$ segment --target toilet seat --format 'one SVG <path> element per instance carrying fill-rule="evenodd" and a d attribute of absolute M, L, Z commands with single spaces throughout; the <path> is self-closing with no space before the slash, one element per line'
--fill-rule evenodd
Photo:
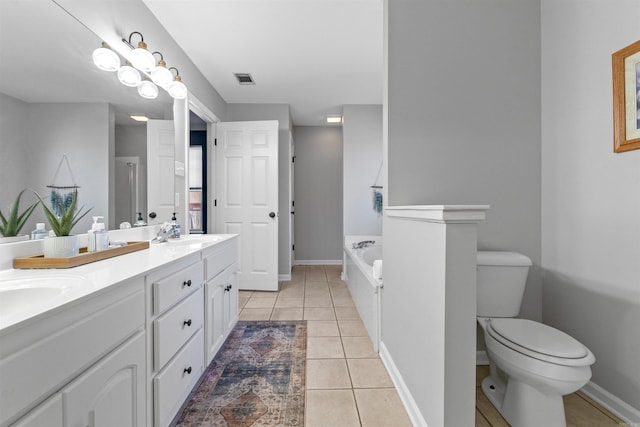
<path fill-rule="evenodd" d="M 497 341 L 509 348 L 533 358 L 543 361 L 566 366 L 579 366 L 590 365 L 595 361 L 595 357 L 584 345 L 565 333 L 549 326 L 531 320 L 511 318 L 491 318 L 487 323 L 486 331 Z"/>

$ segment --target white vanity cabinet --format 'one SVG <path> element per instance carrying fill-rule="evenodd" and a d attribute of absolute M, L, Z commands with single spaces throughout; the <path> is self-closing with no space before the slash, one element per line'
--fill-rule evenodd
<path fill-rule="evenodd" d="M 203 253 L 203 257 L 205 265 L 205 330 L 206 340 L 205 358 L 207 365 L 212 360 L 238 319 L 238 297 L 237 274 L 237 239 L 234 238 Z"/>
<path fill-rule="evenodd" d="M 150 311 L 147 323 L 149 330 L 153 331 L 150 346 L 150 387 L 152 395 L 151 410 L 154 427 L 169 425 L 204 370 L 203 337 L 203 280 L 204 272 L 200 253 L 195 253 L 149 274 L 146 279 Z"/>
<path fill-rule="evenodd" d="M 144 283 L 142 279 L 135 279 L 114 286 L 39 317 L 19 328 L 4 330 L 0 334 L 0 426 L 7 426 L 14 422 L 19 426 L 111 426 L 146 426 L 146 393 L 144 377 L 146 371 L 144 319 Z"/>

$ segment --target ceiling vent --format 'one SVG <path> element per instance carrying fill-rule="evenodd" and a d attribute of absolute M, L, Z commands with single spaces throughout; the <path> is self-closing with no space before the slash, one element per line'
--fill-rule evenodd
<path fill-rule="evenodd" d="M 238 81 L 240 85 L 255 85 L 255 83 L 250 73 L 235 73 L 234 74 Z"/>

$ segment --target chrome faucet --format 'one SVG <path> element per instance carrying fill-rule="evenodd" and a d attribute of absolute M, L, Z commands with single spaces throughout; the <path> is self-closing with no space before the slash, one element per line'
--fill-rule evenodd
<path fill-rule="evenodd" d="M 151 241 L 159 243 L 165 242 L 169 239 L 180 238 L 180 230 L 176 223 L 163 223 L 158 231 L 157 236 Z"/>
<path fill-rule="evenodd" d="M 352 244 L 352 248 L 355 249 L 361 249 L 369 246 L 375 244 L 375 241 L 371 240 L 365 240 L 367 241 L 363 241 L 356 243 L 355 242 Z"/>

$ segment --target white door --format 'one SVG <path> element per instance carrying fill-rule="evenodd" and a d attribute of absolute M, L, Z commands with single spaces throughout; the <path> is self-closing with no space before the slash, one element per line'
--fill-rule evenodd
<path fill-rule="evenodd" d="M 257 121 L 255 122 L 229 122 L 217 124 L 216 169 L 216 233 L 239 233 L 238 282 L 240 290 L 278 291 L 278 121 Z"/>
<path fill-rule="evenodd" d="M 175 169 L 175 134 L 173 120 L 148 120 L 147 125 L 147 206 L 148 212 L 147 223 L 151 225 L 170 221 L 174 210 L 175 195 L 174 191 Z"/>

